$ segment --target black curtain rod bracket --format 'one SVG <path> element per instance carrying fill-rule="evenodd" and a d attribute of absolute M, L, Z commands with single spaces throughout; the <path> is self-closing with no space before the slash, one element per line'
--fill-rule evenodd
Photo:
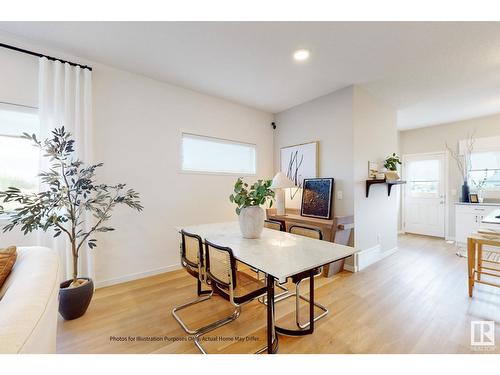
<path fill-rule="evenodd" d="M 19 52 L 27 54 L 38 57 L 44 57 L 50 60 L 55 61 L 59 61 L 63 63 L 67 63 L 72 66 L 79 67 L 83 69 L 87 69 L 92 72 L 92 67 L 72 62 L 57 58 L 47 55 L 31 51 L 13 46 L 7 44 L 1 43 L 0 42 L 0 47 L 1 47 Z"/>

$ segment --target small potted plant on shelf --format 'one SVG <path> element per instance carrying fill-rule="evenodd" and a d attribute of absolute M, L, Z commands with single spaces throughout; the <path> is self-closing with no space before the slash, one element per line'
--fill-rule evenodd
<path fill-rule="evenodd" d="M 51 228 L 54 238 L 64 234 L 70 242 L 73 265 L 73 278 L 60 283 L 59 300 L 59 311 L 65 320 L 78 318 L 86 312 L 93 295 L 94 288 L 92 279 L 79 276 L 78 263 L 80 252 L 87 247 L 91 250 L 97 246 L 97 240 L 93 237 L 97 233 L 113 231 L 115 229 L 103 224 L 111 218 L 111 213 L 117 205 L 125 205 L 140 212 L 144 207 L 140 204 L 138 193 L 131 189 L 125 189 L 125 184 L 107 185 L 94 182 L 96 169 L 102 166 L 102 163 L 87 166 L 81 161 L 74 158 L 74 141 L 62 126 L 52 132 L 53 137 L 41 142 L 35 136 L 24 133 L 23 138 L 32 141 L 36 147 L 40 148 L 46 158 L 50 158 L 50 167 L 48 171 L 40 173 L 42 190 L 38 193 L 24 193 L 16 187 L 10 187 L 5 191 L 0 191 L 0 197 L 4 203 L 16 202 L 17 208 L 7 213 L 11 222 L 3 227 L 3 232 L 10 231 L 19 225 L 24 234 L 38 230 L 47 231 Z M 92 214 L 94 221 L 86 226 L 86 213 Z M 1 205 L 0 213 L 4 213 Z"/>
<path fill-rule="evenodd" d="M 250 186 L 239 177 L 234 186 L 234 193 L 229 196 L 230 201 L 236 204 L 236 213 L 239 217 L 239 221 L 240 229 L 244 238 L 259 238 L 263 230 L 265 215 L 264 211 L 260 206 L 268 202 L 271 208 L 275 194 L 270 188 L 273 180 L 259 180 Z"/>
<path fill-rule="evenodd" d="M 388 156 L 384 161 L 384 166 L 387 170 L 385 174 L 386 179 L 391 181 L 395 180 L 399 180 L 400 178 L 397 172 L 398 164 L 401 165 L 400 157 L 395 153 L 392 153 L 394 154 Z"/>

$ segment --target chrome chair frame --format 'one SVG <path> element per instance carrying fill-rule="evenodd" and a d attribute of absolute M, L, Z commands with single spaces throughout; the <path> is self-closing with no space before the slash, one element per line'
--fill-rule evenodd
<path fill-rule="evenodd" d="M 281 298 L 277 298 L 274 302 L 278 302 L 294 296 L 295 296 L 295 302 L 296 306 L 295 311 L 295 318 L 297 327 L 301 330 L 308 328 L 310 325 L 310 321 L 302 324 L 300 320 L 300 300 L 310 303 L 310 299 L 304 296 L 300 295 L 300 286 L 302 282 L 310 276 L 307 275 L 303 277 L 300 275 L 295 275 L 292 280 L 296 277 L 300 279 L 294 281 L 295 285 L 295 292 L 290 292 L 286 295 Z M 324 317 L 330 312 L 326 307 L 321 304 L 314 301 L 314 306 L 318 308 L 323 312 L 316 316 L 315 316 L 313 320 L 315 322 Z M 323 235 L 320 229 L 298 225 L 292 225 L 289 229 L 289 233 L 292 233 L 293 228 L 298 228 L 310 230 L 318 232 L 319 241 L 323 239 Z M 320 277 L 322 267 L 318 269 L 316 277 Z"/>
<path fill-rule="evenodd" d="M 177 313 L 179 311 L 207 300 L 211 298 L 213 294 L 213 290 L 203 290 L 201 285 L 206 284 L 206 279 L 203 260 L 203 250 L 202 239 L 197 235 L 186 232 L 181 229 L 181 236 L 180 253 L 182 266 L 187 270 L 197 269 L 197 290 L 198 298 L 177 306 L 173 308 L 172 315 L 186 333 L 192 335 L 199 333 L 208 327 L 208 326 L 201 327 L 197 329 L 190 329 Z M 185 236 L 193 238 L 198 241 L 198 262 L 195 264 L 188 260 L 186 256 L 186 243 Z M 193 272 L 187 272 L 194 276 Z"/>
<path fill-rule="evenodd" d="M 207 282 L 211 285 L 214 291 L 220 290 L 219 286 L 227 287 L 228 295 L 224 293 L 223 298 L 227 299 L 235 309 L 232 314 L 220 320 L 209 325 L 199 332 L 194 337 L 194 343 L 202 354 L 208 354 L 200 342 L 200 338 L 204 335 L 233 321 L 238 318 L 241 312 L 241 306 L 246 304 L 266 293 L 266 289 L 262 293 L 250 298 L 249 300 L 239 303 L 235 302 L 234 289 L 236 286 L 236 262 L 231 248 L 217 245 L 205 239 L 206 269 Z M 229 284 L 219 279 L 210 272 L 210 246 L 220 251 L 225 251 L 229 253 L 230 263 L 228 278 Z M 256 354 L 262 353 L 267 351 L 267 344 L 266 346 L 258 350 Z M 273 347 L 277 342 L 277 338 L 273 330 Z"/>

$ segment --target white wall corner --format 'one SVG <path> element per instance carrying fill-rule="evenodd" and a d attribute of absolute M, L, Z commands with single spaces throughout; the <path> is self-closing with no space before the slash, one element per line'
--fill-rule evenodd
<path fill-rule="evenodd" d="M 344 264 L 344 270 L 348 271 L 353 273 L 358 272 L 358 267 L 355 265 Z"/>

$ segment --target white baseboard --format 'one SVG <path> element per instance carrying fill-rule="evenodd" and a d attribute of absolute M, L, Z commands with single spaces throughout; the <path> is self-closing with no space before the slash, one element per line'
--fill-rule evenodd
<path fill-rule="evenodd" d="M 393 248 L 388 250 L 381 253 L 381 258 L 379 259 L 383 259 L 388 256 L 393 254 L 398 251 L 398 247 L 397 246 Z"/>
<path fill-rule="evenodd" d="M 344 270 L 355 273 L 356 272 L 358 271 L 357 267 L 352 265 L 344 264 Z"/>
<path fill-rule="evenodd" d="M 453 236 L 449 236 L 444 238 L 446 239 L 444 240 L 449 241 L 455 241 L 455 237 Z"/>
<path fill-rule="evenodd" d="M 373 247 L 359 252 L 358 251 L 356 258 L 356 271 L 360 271 L 372 264 L 377 262 L 396 252 L 399 249 L 396 247 L 385 251 L 381 251 L 380 244 Z"/>
<path fill-rule="evenodd" d="M 357 272 L 396 252 L 398 247 L 382 252 L 379 244 L 373 247 L 356 253 L 354 265 L 344 264 L 344 269 L 350 272 Z M 115 278 L 95 282 L 96 289 L 119 284 L 163 273 L 174 271 L 181 269 L 181 265 L 178 264 L 168 266 L 143 272 L 136 273 L 122 276 Z"/>
<path fill-rule="evenodd" d="M 181 265 L 178 264 L 168 266 L 143 272 L 126 275 L 111 279 L 99 281 L 96 282 L 96 289 L 104 287 L 123 283 L 159 274 L 173 271 L 181 269 Z"/>

